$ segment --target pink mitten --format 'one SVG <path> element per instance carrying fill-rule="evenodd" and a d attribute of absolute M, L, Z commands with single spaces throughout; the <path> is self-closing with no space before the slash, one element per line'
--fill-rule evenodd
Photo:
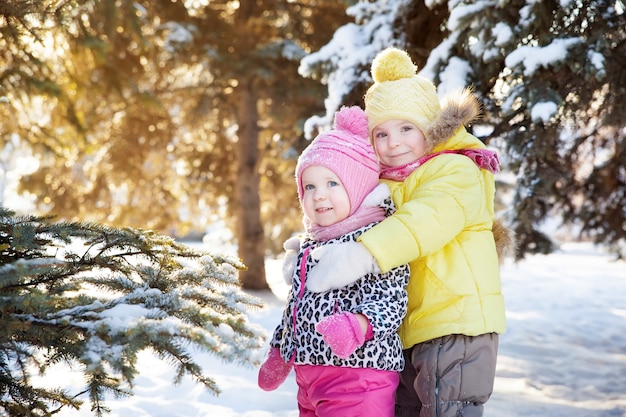
<path fill-rule="evenodd" d="M 338 357 L 346 359 L 359 347 L 365 342 L 365 337 L 358 321 L 355 315 L 348 312 L 338 314 L 334 314 L 323 319 L 316 325 L 316 330 L 323 335 L 324 340 Z"/>
<path fill-rule="evenodd" d="M 258 375 L 258 386 L 265 391 L 272 391 L 276 389 L 285 381 L 293 366 L 293 362 L 287 362 L 283 360 L 278 349 L 274 347 L 271 347 L 268 354 L 268 357 L 264 363 L 260 367 Z"/>

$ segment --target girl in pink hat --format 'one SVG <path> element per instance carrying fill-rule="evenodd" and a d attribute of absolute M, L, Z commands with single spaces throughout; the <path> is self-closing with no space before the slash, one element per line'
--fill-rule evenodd
<path fill-rule="evenodd" d="M 367 121 L 363 110 L 356 106 L 342 108 L 335 116 L 335 129 L 318 136 L 300 156 L 296 169 L 298 195 L 304 214 L 305 236 L 301 239 L 294 268 L 288 269 L 292 286 L 282 321 L 274 331 L 268 357 L 259 370 L 258 383 L 263 390 L 273 390 L 282 384 L 293 367 L 298 385 L 297 401 L 301 417 L 369 416 L 376 417 L 392 417 L 394 413 L 394 394 L 399 382 L 399 373 L 404 367 L 401 342 L 397 332 L 407 309 L 406 287 L 409 274 L 408 265 L 398 266 L 383 274 L 365 274 L 349 285 L 321 293 L 313 293 L 306 288 L 307 273 L 317 263 L 316 249 L 339 242 L 355 241 L 364 232 L 382 220 L 394 208 L 387 187 L 378 185 L 378 162 L 368 137 Z M 344 259 L 348 268 L 351 260 Z"/>

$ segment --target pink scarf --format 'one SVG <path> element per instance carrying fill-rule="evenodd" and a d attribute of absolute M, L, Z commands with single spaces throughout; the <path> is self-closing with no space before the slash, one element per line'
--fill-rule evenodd
<path fill-rule="evenodd" d="M 500 171 L 500 163 L 497 153 L 486 149 L 464 149 L 462 150 L 447 150 L 423 156 L 415 161 L 396 167 L 388 167 L 381 164 L 380 178 L 398 181 L 403 181 L 416 169 L 432 158 L 441 154 L 459 154 L 467 156 L 474 161 L 479 168 L 487 170 L 495 174 Z"/>
<path fill-rule="evenodd" d="M 341 221 L 329 226 L 320 226 L 313 223 L 305 216 L 303 222 L 306 230 L 315 240 L 322 241 L 326 241 L 343 235 L 358 229 L 371 223 L 381 221 L 385 218 L 385 208 L 378 206 L 367 206 L 361 205 L 352 215 Z"/>

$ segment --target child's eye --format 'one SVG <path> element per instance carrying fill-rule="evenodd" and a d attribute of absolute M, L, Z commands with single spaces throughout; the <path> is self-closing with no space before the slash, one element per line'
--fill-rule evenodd
<path fill-rule="evenodd" d="M 401 129 L 402 132 L 407 132 L 412 130 L 414 128 L 411 126 L 406 125 L 408 126 L 403 126 Z"/>
<path fill-rule="evenodd" d="M 315 188 L 314 185 L 310 184 L 305 184 L 303 187 L 304 190 L 313 190 Z"/>
<path fill-rule="evenodd" d="M 329 187 L 332 187 L 339 186 L 339 183 L 335 181 L 331 180 L 328 183 Z"/>
<path fill-rule="evenodd" d="M 386 137 L 387 136 L 385 132 L 377 132 L 376 134 L 375 132 L 374 138 L 377 139 L 381 139 Z"/>

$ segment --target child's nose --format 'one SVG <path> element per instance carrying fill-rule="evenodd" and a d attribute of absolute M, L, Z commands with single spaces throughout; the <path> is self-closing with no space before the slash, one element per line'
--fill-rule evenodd
<path fill-rule="evenodd" d="M 314 198 L 316 201 L 325 199 L 326 197 L 326 193 L 323 189 L 319 188 L 316 188 L 314 194 Z"/>

